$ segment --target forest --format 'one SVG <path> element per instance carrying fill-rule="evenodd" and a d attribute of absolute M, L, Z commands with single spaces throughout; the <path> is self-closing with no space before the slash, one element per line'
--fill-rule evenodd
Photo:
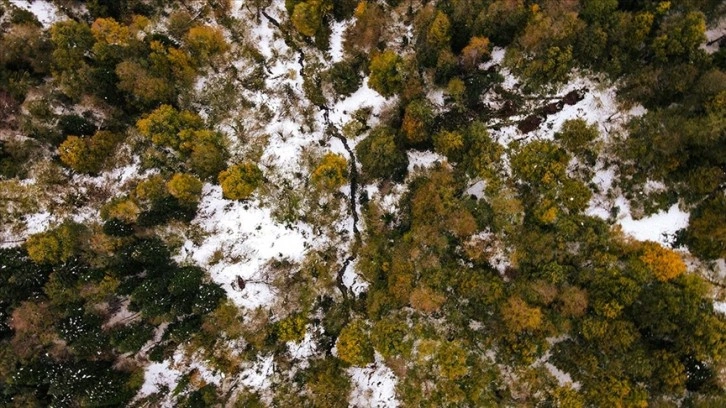
<path fill-rule="evenodd" d="M 726 407 L 726 2 L 711 0 L 0 0 L 0 407 L 684 407 Z"/>

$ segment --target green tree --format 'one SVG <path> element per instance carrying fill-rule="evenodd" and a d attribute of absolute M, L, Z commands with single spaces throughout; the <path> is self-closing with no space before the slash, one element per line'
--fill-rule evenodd
<path fill-rule="evenodd" d="M 464 138 L 460 131 L 442 131 L 433 135 L 433 142 L 435 151 L 445 156 L 452 161 L 459 161 L 464 149 Z"/>
<path fill-rule="evenodd" d="M 543 314 L 539 308 L 530 306 L 523 300 L 519 296 L 511 296 L 502 307 L 501 312 L 502 318 L 506 326 L 509 331 L 516 334 L 527 331 L 531 332 L 538 329 L 542 325 L 543 319 Z"/>
<path fill-rule="evenodd" d="M 314 37 L 321 31 L 326 15 L 330 13 L 333 9 L 333 3 L 328 0 L 306 0 L 295 5 L 291 18 L 293 25 L 298 32 L 307 37 Z"/>
<path fill-rule="evenodd" d="M 58 152 L 61 162 L 75 171 L 81 173 L 95 174 L 99 172 L 109 155 L 112 154 L 121 137 L 119 135 L 106 131 L 98 131 L 90 138 L 83 138 L 75 136 L 69 136 L 58 148 Z"/>
<path fill-rule="evenodd" d="M 373 129 L 367 137 L 356 146 L 356 152 L 361 164 L 364 177 L 370 180 L 380 178 L 399 180 L 403 178 L 408 164 L 408 156 L 397 145 L 393 130 L 384 126 Z"/>
<path fill-rule="evenodd" d="M 66 20 L 54 24 L 50 29 L 50 35 L 54 48 L 52 55 L 53 65 L 53 74 L 60 82 L 65 92 L 69 95 L 76 97 L 80 96 L 86 88 L 89 69 L 87 54 L 89 54 L 94 43 L 94 39 L 91 29 L 86 23 Z"/>
<path fill-rule="evenodd" d="M 248 162 L 244 162 L 230 167 L 220 173 L 218 179 L 223 191 L 223 196 L 228 199 L 235 200 L 245 200 L 250 198 L 255 190 L 260 186 L 263 180 L 263 173 L 254 163 Z"/>
<path fill-rule="evenodd" d="M 151 140 L 154 144 L 178 149 L 183 141 L 180 133 L 185 130 L 187 131 L 200 130 L 203 125 L 203 120 L 196 114 L 189 111 L 179 111 L 169 105 L 161 105 L 157 109 L 141 118 L 136 125 L 140 133 Z"/>
<path fill-rule="evenodd" d="M 726 214 L 726 197 L 722 194 L 718 194 L 716 197 L 706 200 L 696 207 L 691 216 L 685 235 L 688 246 L 691 251 L 698 256 L 707 259 L 714 259 L 726 257 L 726 220 L 722 214 Z"/>
<path fill-rule="evenodd" d="M 416 99 L 407 105 L 405 111 L 401 128 L 406 140 L 410 144 L 416 144 L 425 142 L 429 140 L 434 117 L 433 109 L 430 103 L 425 99 Z"/>
<path fill-rule="evenodd" d="M 371 59 L 369 68 L 370 74 L 368 81 L 368 86 L 387 98 L 401 91 L 404 81 L 404 74 L 405 70 L 403 66 L 403 59 L 394 52 L 395 51 L 387 50 L 383 52 L 375 55 Z"/>

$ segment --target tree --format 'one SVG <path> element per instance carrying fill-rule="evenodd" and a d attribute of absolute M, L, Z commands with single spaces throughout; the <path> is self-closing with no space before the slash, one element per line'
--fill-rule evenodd
<path fill-rule="evenodd" d="M 427 32 L 426 39 L 428 45 L 437 50 L 442 50 L 449 47 L 449 44 L 451 40 L 451 24 L 448 17 L 445 13 L 438 11 Z"/>
<path fill-rule="evenodd" d="M 433 135 L 433 142 L 435 151 L 445 156 L 450 160 L 456 162 L 460 160 L 464 147 L 464 138 L 460 131 L 442 131 Z"/>
<path fill-rule="evenodd" d="M 522 332 L 530 332 L 536 330 L 542 325 L 543 315 L 540 309 L 536 307 L 529 307 L 526 302 L 517 296 L 511 296 L 502 307 L 501 312 L 502 318 L 508 330 L 514 334 L 518 334 Z"/>
<path fill-rule="evenodd" d="M 82 234 L 86 231 L 83 226 L 72 221 L 65 221 L 54 229 L 41 233 L 30 236 L 26 242 L 26 246 L 29 256 L 34 262 L 42 264 L 59 264 L 67 261 L 80 254 Z"/>
<path fill-rule="evenodd" d="M 203 127 L 203 121 L 199 115 L 189 111 L 179 111 L 169 105 L 161 105 L 157 109 L 141 118 L 136 125 L 140 133 L 151 140 L 154 144 L 162 146 L 170 147 L 174 149 L 179 149 L 182 142 L 181 132 L 199 130 Z"/>
<path fill-rule="evenodd" d="M 402 124 L 401 129 L 406 138 L 407 142 L 411 145 L 425 142 L 429 139 L 434 117 L 433 109 L 427 99 L 416 99 L 407 105 L 405 111 Z"/>
<path fill-rule="evenodd" d="M 328 191 L 333 191 L 345 184 L 348 170 L 348 162 L 344 157 L 338 154 L 331 153 L 327 153 L 321 160 L 317 167 L 313 171 L 311 175 L 312 182 L 316 185 Z"/>
<path fill-rule="evenodd" d="M 59 79 L 65 91 L 72 96 L 79 96 L 85 89 L 84 77 L 88 75 L 89 67 L 87 63 L 87 55 L 94 43 L 94 38 L 91 29 L 86 23 L 69 20 L 54 23 L 50 30 L 51 38 L 54 48 L 52 55 L 53 63 L 53 76 Z"/>
<path fill-rule="evenodd" d="M 298 32 L 307 37 L 314 37 L 321 31 L 325 17 L 329 13 L 333 10 L 333 3 L 328 0 L 306 0 L 295 5 L 291 18 L 293 25 Z"/>
<path fill-rule="evenodd" d="M 94 174 L 99 172 L 108 156 L 113 152 L 121 137 L 119 135 L 106 131 L 98 131 L 90 138 L 83 138 L 75 136 L 69 136 L 58 148 L 59 157 L 61 162 L 75 171 L 81 173 Z"/>
<path fill-rule="evenodd" d="M 175 93 L 173 85 L 167 78 L 162 78 L 154 76 L 147 71 L 142 65 L 133 61 L 123 61 L 116 66 L 115 72 L 119 79 L 118 88 L 123 91 L 127 92 L 134 96 L 142 106 L 148 106 L 159 103 L 168 103 L 173 100 Z"/>
<path fill-rule="evenodd" d="M 200 201 L 202 189 L 203 184 L 199 179 L 191 175 L 182 173 L 176 173 L 167 183 L 167 188 L 170 194 L 185 204 L 194 206 Z"/>
<path fill-rule="evenodd" d="M 469 44 L 461 51 L 460 62 L 464 69 L 471 71 L 479 65 L 485 57 L 488 57 L 490 52 L 489 47 L 490 45 L 488 37 L 482 37 L 476 36 L 471 38 Z"/>
<path fill-rule="evenodd" d="M 244 162 L 240 164 L 235 165 L 220 173 L 218 179 L 222 189 L 224 198 L 234 200 L 246 200 L 250 198 L 255 189 L 259 187 L 263 180 L 263 173 L 254 163 L 248 162 Z"/>
<path fill-rule="evenodd" d="M 369 68 L 370 74 L 368 81 L 370 88 L 376 91 L 385 97 L 389 97 L 401 91 L 404 81 L 404 74 L 403 59 L 394 52 L 395 51 L 387 50 L 384 52 L 374 55 L 371 60 Z"/>
<path fill-rule="evenodd" d="M 197 26 L 189 29 L 184 38 L 185 42 L 193 61 L 196 66 L 201 66 L 210 63 L 216 57 L 225 53 L 229 48 L 222 32 L 217 28 L 209 26 Z"/>
<path fill-rule="evenodd" d="M 339 358 L 350 365 L 359 366 L 364 366 L 373 361 L 374 351 L 368 335 L 368 330 L 364 321 L 360 320 L 354 320 L 343 328 L 336 342 L 337 353 Z"/>
<path fill-rule="evenodd" d="M 410 299 L 410 303 L 413 308 L 424 313 L 432 313 L 438 311 L 444 303 L 446 299 L 444 296 L 426 287 L 418 287 L 411 292 Z"/>
<path fill-rule="evenodd" d="M 394 134 L 392 129 L 384 126 L 380 126 L 372 130 L 368 136 L 356 146 L 356 152 L 361 164 L 364 177 L 369 180 L 380 178 L 399 180 L 403 178 L 408 164 L 408 158 L 406 154 L 400 150 L 396 143 Z"/>
<path fill-rule="evenodd" d="M 685 234 L 687 243 L 690 250 L 698 256 L 707 259 L 714 259 L 726 257 L 726 221 L 723 216 L 726 212 L 726 197 L 722 194 L 717 194 L 715 198 L 708 199 L 703 202 L 693 211 Z"/>
<path fill-rule="evenodd" d="M 682 274 L 686 271 L 686 265 L 678 254 L 671 250 L 664 248 L 659 244 L 654 242 L 645 242 L 643 245 L 643 252 L 640 259 L 657 279 L 661 281 L 667 281 L 675 278 Z"/>

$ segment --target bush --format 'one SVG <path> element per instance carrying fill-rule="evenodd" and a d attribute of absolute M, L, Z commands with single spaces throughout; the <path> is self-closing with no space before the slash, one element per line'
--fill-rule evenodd
<path fill-rule="evenodd" d="M 245 200 L 250 198 L 255 190 L 260 186 L 263 180 L 263 172 L 253 163 L 246 162 L 235 165 L 220 173 L 218 178 L 222 189 L 224 198 L 234 200 Z"/>

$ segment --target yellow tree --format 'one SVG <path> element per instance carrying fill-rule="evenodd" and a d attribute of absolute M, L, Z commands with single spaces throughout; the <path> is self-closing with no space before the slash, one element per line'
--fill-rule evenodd
<path fill-rule="evenodd" d="M 539 308 L 530 306 L 518 296 L 512 296 L 506 301 L 501 310 L 502 318 L 507 328 L 514 333 L 520 333 L 526 331 L 533 331 L 537 329 L 541 326 L 543 318 L 542 312 Z"/>
<path fill-rule="evenodd" d="M 359 366 L 363 366 L 373 361 L 374 351 L 368 335 L 368 331 L 364 322 L 360 320 L 355 320 L 347 325 L 341 332 L 336 343 L 338 357 L 345 362 L 351 365 Z"/>
<path fill-rule="evenodd" d="M 313 171 L 311 176 L 312 182 L 316 185 L 329 191 L 332 191 L 340 187 L 345 184 L 348 170 L 348 164 L 346 159 L 342 155 L 331 153 L 327 153 L 321 160 L 317 167 Z"/>
<path fill-rule="evenodd" d="M 199 202 L 201 195 L 203 183 L 193 175 L 181 173 L 176 173 L 167 183 L 168 192 L 174 197 L 184 203 L 193 205 Z"/>
<path fill-rule="evenodd" d="M 652 274 L 660 281 L 669 281 L 683 274 L 686 270 L 686 266 L 682 259 L 678 254 L 671 250 L 663 247 L 659 244 L 654 242 L 645 242 L 643 245 L 643 252 L 640 259 L 647 267 Z"/>
<path fill-rule="evenodd" d="M 218 180 L 222 188 L 224 198 L 235 200 L 244 200 L 249 199 L 256 188 L 260 186 L 263 180 L 263 172 L 253 163 L 246 162 L 232 166 L 219 174 Z"/>

